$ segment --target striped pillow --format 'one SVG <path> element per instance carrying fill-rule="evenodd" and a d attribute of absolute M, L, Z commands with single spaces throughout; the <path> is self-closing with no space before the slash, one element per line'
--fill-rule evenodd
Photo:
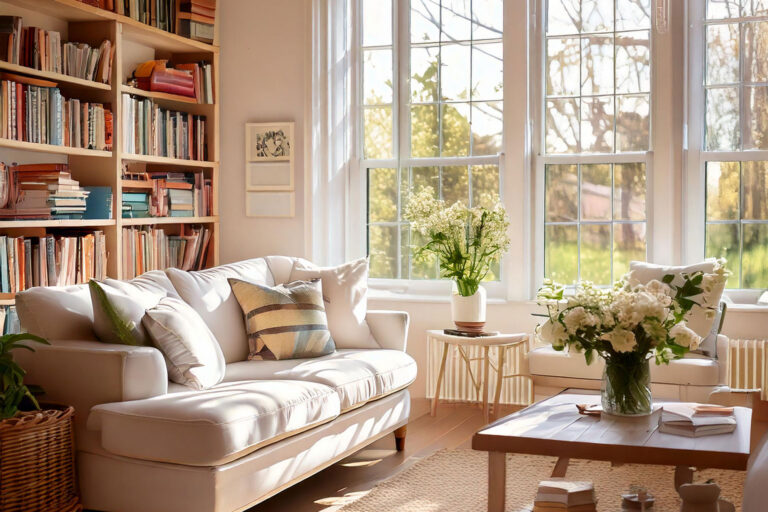
<path fill-rule="evenodd" d="M 335 345 L 329 331 L 323 301 L 320 280 L 304 281 L 297 281 L 270 287 L 230 278 L 229 283 L 236 298 L 244 313 L 249 346 L 249 360 L 274 360 L 316 357 L 335 352 Z"/>

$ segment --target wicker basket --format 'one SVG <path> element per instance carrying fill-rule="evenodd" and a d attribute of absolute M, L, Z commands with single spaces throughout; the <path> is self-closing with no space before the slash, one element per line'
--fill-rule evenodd
<path fill-rule="evenodd" d="M 73 421 L 74 417 L 74 407 L 47 406 L 46 410 L 20 413 L 15 417 L 0 421 L 0 512 L 67 511 L 82 511 L 79 501 L 75 473 Z"/>

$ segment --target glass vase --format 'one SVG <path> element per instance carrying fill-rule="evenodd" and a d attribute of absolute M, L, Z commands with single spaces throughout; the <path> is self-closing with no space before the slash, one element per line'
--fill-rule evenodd
<path fill-rule="evenodd" d="M 652 408 L 652 399 L 650 387 L 650 365 L 648 359 L 629 358 L 621 361 L 606 360 L 603 375 L 601 390 L 601 396 L 602 408 L 606 413 L 623 416 L 642 416 L 651 414 Z"/>

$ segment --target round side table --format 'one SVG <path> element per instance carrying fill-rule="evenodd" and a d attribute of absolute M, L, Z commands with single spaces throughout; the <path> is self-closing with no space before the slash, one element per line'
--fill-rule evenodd
<path fill-rule="evenodd" d="M 431 416 L 436 415 L 449 347 L 454 345 L 465 364 L 479 401 L 480 389 L 482 385 L 484 419 L 490 421 L 489 386 L 489 374 L 491 367 L 497 374 L 493 407 L 494 415 L 498 416 L 500 395 L 503 380 L 509 378 L 523 378 L 529 380 L 528 399 L 528 404 L 533 403 L 533 391 L 532 376 L 520 374 L 504 375 L 504 362 L 507 350 L 515 350 L 522 349 L 528 341 L 529 335 L 524 333 L 510 334 L 499 334 L 491 336 L 475 337 L 468 337 L 445 334 L 442 330 L 427 330 L 427 342 L 431 340 L 443 344 L 440 366 L 438 373 L 435 391 L 431 406 Z M 481 380 L 476 378 L 471 367 L 471 360 L 467 354 L 466 347 L 482 346 L 482 371 Z M 491 360 L 490 353 L 491 347 L 496 347 L 498 355 L 495 365 Z"/>

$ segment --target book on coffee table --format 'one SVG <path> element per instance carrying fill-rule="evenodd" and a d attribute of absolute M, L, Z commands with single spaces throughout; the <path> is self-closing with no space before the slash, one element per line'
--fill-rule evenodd
<path fill-rule="evenodd" d="M 699 437 L 729 433 L 733 432 L 736 428 L 737 423 L 733 412 L 733 408 L 713 406 L 693 403 L 669 403 L 664 405 L 659 424 L 659 432 L 689 437 Z"/>

